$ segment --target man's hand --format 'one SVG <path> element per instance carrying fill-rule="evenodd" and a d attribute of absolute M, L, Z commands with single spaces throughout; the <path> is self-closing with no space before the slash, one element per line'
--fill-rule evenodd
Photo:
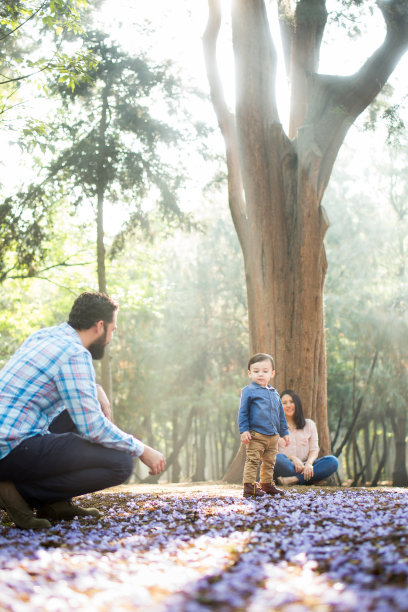
<path fill-rule="evenodd" d="M 111 422 L 112 420 L 112 411 L 110 403 L 108 398 L 103 388 L 98 384 L 96 385 L 97 389 L 97 394 L 98 400 L 100 404 L 101 409 L 106 418 L 108 418 Z"/>
<path fill-rule="evenodd" d="M 243 431 L 245 432 L 241 433 L 241 442 L 245 445 L 249 444 L 252 438 L 251 435 L 249 431 Z"/>
<path fill-rule="evenodd" d="M 144 445 L 144 452 L 139 457 L 142 462 L 150 468 L 149 474 L 154 475 L 161 474 L 164 470 L 166 465 L 166 461 L 164 457 L 161 453 L 146 445 Z"/>

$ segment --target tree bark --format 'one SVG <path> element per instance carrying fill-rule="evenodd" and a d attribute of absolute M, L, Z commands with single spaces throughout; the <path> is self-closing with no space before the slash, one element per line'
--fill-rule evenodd
<path fill-rule="evenodd" d="M 237 484 L 242 483 L 243 475 L 243 467 L 245 462 L 246 450 L 245 445 L 241 444 L 233 460 L 227 470 L 223 478 L 223 481 L 233 484 Z"/>
<path fill-rule="evenodd" d="M 381 89 L 408 45 L 408 6 L 400 0 L 380 3 L 387 26 L 387 35 L 384 42 L 355 75 L 344 77 L 317 74 L 315 70 L 325 21 L 324 2 L 313 1 L 316 11 L 308 17 L 308 26 L 314 30 L 308 38 L 304 28 L 297 28 L 296 13 L 292 15 L 294 21 L 290 51 L 295 50 L 298 65 L 302 52 L 301 35 L 306 38 L 308 47 L 303 49 L 309 59 L 303 70 L 303 81 L 307 72 L 307 87 L 298 83 L 298 94 L 303 100 L 296 103 L 297 115 L 292 124 L 298 128 L 292 140 L 286 136 L 279 119 L 275 97 L 276 55 L 263 0 L 233 0 L 232 27 L 236 80 L 235 117 L 226 106 L 216 59 L 216 44 L 221 21 L 220 0 L 209 0 L 209 18 L 203 41 L 211 97 L 226 147 L 229 205 L 244 257 L 247 291 L 250 342 L 251 352 L 267 352 L 275 355 L 277 371 L 276 384 L 278 389 L 292 388 L 300 394 L 307 416 L 316 421 L 322 455 L 331 452 L 327 418 L 326 365 L 323 302 L 323 288 L 327 264 L 323 242 L 328 223 L 321 201 L 339 149 L 350 126 Z M 310 1 L 300 0 L 298 10 L 306 8 Z M 292 71 L 293 78 L 298 78 L 299 71 Z M 291 4 L 285 2 L 288 12 Z"/>

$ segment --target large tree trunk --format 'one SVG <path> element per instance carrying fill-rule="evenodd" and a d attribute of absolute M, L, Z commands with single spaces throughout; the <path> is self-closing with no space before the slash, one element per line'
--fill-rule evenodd
<path fill-rule="evenodd" d="M 243 477 L 243 467 L 245 462 L 246 450 L 245 445 L 241 444 L 238 451 L 230 465 L 227 470 L 223 478 L 224 482 L 236 484 L 242 483 Z"/>
<path fill-rule="evenodd" d="M 249 328 L 251 352 L 271 352 L 276 359 L 276 385 L 279 391 L 288 386 L 301 395 L 306 415 L 317 422 L 321 452 L 329 453 L 330 445 L 327 417 L 326 373 L 323 296 L 326 261 L 323 241 L 328 224 L 321 202 L 339 149 L 350 126 L 378 93 L 407 47 L 408 35 L 408 6 L 401 0 L 389 0 L 382 9 L 387 26 L 387 35 L 383 44 L 354 76 L 340 77 L 317 74 L 319 51 L 327 15 L 324 0 L 299 0 L 292 16 L 287 1 L 279 0 L 280 15 L 284 17 L 285 47 L 292 54 L 288 61 L 293 93 L 290 139 L 285 133 L 279 119 L 275 97 L 276 55 L 270 32 L 264 0 L 233 0 L 232 25 L 236 80 L 236 113 L 231 114 L 225 102 L 216 60 L 216 44 L 221 21 L 220 0 L 209 0 L 209 19 L 203 41 L 212 101 L 225 142 L 228 173 L 229 202 L 232 216 L 244 256 L 248 302 Z"/>

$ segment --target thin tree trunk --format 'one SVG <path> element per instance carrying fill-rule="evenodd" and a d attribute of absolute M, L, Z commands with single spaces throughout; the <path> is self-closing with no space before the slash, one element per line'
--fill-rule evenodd
<path fill-rule="evenodd" d="M 397 413 L 388 406 L 388 414 L 391 418 L 391 422 L 394 434 L 395 446 L 395 459 L 393 473 L 393 486 L 408 487 L 408 477 L 406 465 L 406 443 L 407 421 L 407 413 L 403 411 Z"/>
<path fill-rule="evenodd" d="M 100 292 L 107 293 L 105 262 L 104 225 L 104 197 L 106 185 L 106 181 L 104 164 L 105 156 L 105 138 L 107 126 L 108 96 L 109 87 L 108 85 L 103 89 L 101 118 L 99 126 L 98 141 L 97 183 L 97 263 L 98 287 Z M 101 362 L 101 382 L 105 392 L 110 401 L 113 412 L 112 389 L 112 378 L 109 345 L 105 349 L 105 354 Z"/>
<path fill-rule="evenodd" d="M 346 471 L 347 479 L 349 480 L 353 479 L 352 478 L 350 463 L 350 454 L 352 446 L 349 440 L 346 445 Z"/>
<path fill-rule="evenodd" d="M 374 441 L 370 442 L 370 427 L 371 421 L 367 420 L 364 424 L 364 430 L 363 428 L 364 436 L 365 462 L 366 462 L 365 468 L 365 472 L 364 476 L 366 481 L 372 481 L 372 463 L 371 459 L 374 446 L 374 443 L 376 439 L 376 433 L 374 430 L 373 436 L 373 440 Z"/>
<path fill-rule="evenodd" d="M 195 471 L 192 477 L 192 482 L 201 482 L 205 480 L 205 470 L 206 448 L 207 437 L 208 421 L 208 415 L 200 416 L 198 423 L 198 431 L 196 451 L 196 466 Z"/>
<path fill-rule="evenodd" d="M 355 478 L 355 482 L 350 485 L 353 486 L 361 480 L 361 484 L 365 486 L 365 482 L 371 480 L 371 460 L 377 441 L 377 434 L 375 430 L 372 441 L 371 447 L 367 447 L 366 452 L 367 453 L 365 459 L 366 463 L 365 464 Z M 370 478 L 368 478 L 368 468 L 370 468 Z"/>
<path fill-rule="evenodd" d="M 216 434 L 216 432 L 213 432 L 211 436 L 213 448 L 213 471 L 212 478 L 213 480 L 217 480 L 219 476 L 220 468 L 220 460 L 219 451 L 218 438 Z"/>
<path fill-rule="evenodd" d="M 172 445 L 173 449 L 176 447 L 178 435 L 178 410 L 174 409 L 172 413 Z M 174 460 L 171 467 L 171 482 L 179 482 L 180 478 L 181 467 L 177 456 Z"/>
<path fill-rule="evenodd" d="M 377 486 L 382 472 L 386 463 L 387 453 L 388 452 L 387 435 L 386 423 L 385 418 L 382 418 L 383 435 L 382 438 L 383 442 L 382 455 L 376 470 L 373 480 L 370 485 L 371 487 Z"/>
<path fill-rule="evenodd" d="M 340 433 L 341 428 L 343 420 L 345 405 L 344 407 L 344 403 L 342 400 L 337 424 L 336 428 L 335 433 L 331 441 L 331 447 L 334 448 Z"/>
<path fill-rule="evenodd" d="M 358 439 L 355 433 L 353 436 L 353 450 L 355 459 L 354 466 L 354 477 L 352 482 L 349 486 L 358 486 L 362 474 L 364 470 L 363 465 L 362 459 L 358 444 Z"/>

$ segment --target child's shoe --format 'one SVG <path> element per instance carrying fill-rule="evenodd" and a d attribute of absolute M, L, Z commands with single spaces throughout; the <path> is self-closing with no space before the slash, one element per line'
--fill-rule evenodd
<path fill-rule="evenodd" d="M 258 483 L 244 483 L 243 496 L 246 497 L 261 497 L 265 495 L 265 493 L 258 487 Z"/>
<path fill-rule="evenodd" d="M 260 483 L 260 487 L 263 492 L 270 495 L 284 495 L 285 493 L 284 491 L 276 487 L 274 483 L 270 483 Z"/>

